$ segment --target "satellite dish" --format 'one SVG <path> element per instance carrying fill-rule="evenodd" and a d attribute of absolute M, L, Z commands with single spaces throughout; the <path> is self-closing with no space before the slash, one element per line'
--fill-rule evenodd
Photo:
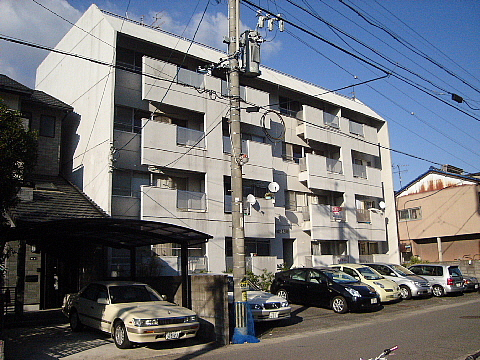
<path fill-rule="evenodd" d="M 384 201 L 380 201 L 379 204 L 379 206 L 382 210 L 385 209 L 386 205 Z"/>
<path fill-rule="evenodd" d="M 279 184 L 275 182 L 270 182 L 268 186 L 268 190 L 273 193 L 279 192 L 278 191 L 280 188 Z"/>
<path fill-rule="evenodd" d="M 253 205 L 254 204 L 255 204 L 257 200 L 256 199 L 254 195 L 250 194 L 248 195 L 247 196 L 247 202 Z"/>

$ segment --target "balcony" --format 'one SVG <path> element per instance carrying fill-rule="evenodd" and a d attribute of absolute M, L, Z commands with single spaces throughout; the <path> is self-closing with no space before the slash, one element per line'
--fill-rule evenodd
<path fill-rule="evenodd" d="M 216 78 L 178 67 L 177 65 L 152 58 L 144 56 L 142 62 L 142 71 L 143 75 L 141 77 L 142 99 L 184 108 L 188 105 L 188 109 L 199 112 L 206 113 L 206 101 L 210 95 L 206 92 L 200 95 L 197 89 L 203 88 L 215 91 L 221 93 L 221 80 Z"/>
<path fill-rule="evenodd" d="M 299 181 L 307 183 L 307 187 L 313 189 L 321 189 L 333 191 L 344 191 L 345 185 L 343 173 L 342 162 L 339 160 L 327 158 L 323 156 L 311 154 L 306 154 L 306 157 L 300 159 L 299 164 Z"/>
<path fill-rule="evenodd" d="M 176 168 L 181 168 L 199 172 L 206 172 L 206 154 L 204 132 L 180 127 L 176 125 L 161 122 L 144 120 L 142 123 L 143 126 L 141 136 L 141 164 L 157 166 L 161 164 L 175 163 Z M 184 156 L 180 156 L 185 153 L 185 146 L 192 146 L 191 150 Z M 158 135 L 162 134 L 161 141 Z"/>
<path fill-rule="evenodd" d="M 271 238 L 275 238 L 275 215 L 273 202 L 269 199 L 257 198 L 255 204 L 250 204 L 245 201 L 243 203 L 245 236 L 248 237 Z M 225 213 L 231 213 L 232 209 L 232 195 L 224 195 L 224 207 Z M 228 224 L 229 228 L 231 225 L 229 222 Z"/>
<path fill-rule="evenodd" d="M 248 155 L 248 162 L 243 166 L 242 170 L 245 178 L 271 182 L 273 180 L 272 157 L 272 152 L 271 145 L 250 140 L 242 140 L 242 153 Z M 229 137 L 223 137 L 223 151 L 227 154 L 231 154 L 231 143 Z"/>
<path fill-rule="evenodd" d="M 176 225 L 187 226 L 197 230 L 206 232 L 205 224 L 207 223 L 208 215 L 205 193 L 201 193 L 149 186 L 141 186 L 140 203 L 140 217 L 142 220 L 157 221 L 164 221 L 166 218 L 170 222 Z"/>
<path fill-rule="evenodd" d="M 353 164 L 353 176 L 355 177 L 364 179 L 368 179 L 367 174 L 367 169 L 366 165 Z"/>
<path fill-rule="evenodd" d="M 386 229 L 385 216 L 383 212 L 379 210 L 375 209 L 363 210 L 365 209 L 355 209 L 356 217 L 356 223 L 354 226 L 354 230 L 356 231 L 359 240 L 378 241 L 386 241 Z"/>
<path fill-rule="evenodd" d="M 337 129 L 341 128 L 340 127 L 339 117 L 329 113 L 325 112 L 323 112 L 323 121 L 324 125 L 333 127 Z"/>

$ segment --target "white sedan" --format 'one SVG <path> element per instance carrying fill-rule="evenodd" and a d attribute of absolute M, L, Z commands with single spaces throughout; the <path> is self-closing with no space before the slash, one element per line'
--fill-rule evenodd
<path fill-rule="evenodd" d="M 251 310 L 252 315 L 254 322 L 280 320 L 290 318 L 291 314 L 291 308 L 287 300 L 283 298 L 261 290 L 249 281 L 248 280 L 247 298 L 247 302 Z M 228 277 L 228 283 L 229 287 L 228 292 L 229 305 L 233 305 L 234 300 L 233 291 L 233 277 Z"/>
<path fill-rule="evenodd" d="M 166 301 L 154 290 L 147 285 L 142 283 L 122 281 L 101 281 L 91 283 L 75 294 L 67 294 L 64 299 L 62 310 L 70 320 L 70 326 L 73 331 L 79 331 L 85 325 L 111 334 L 117 347 L 123 349 L 132 347 L 133 343 L 139 343 L 154 342 L 195 337 L 200 325 L 197 316 L 193 311 Z"/>

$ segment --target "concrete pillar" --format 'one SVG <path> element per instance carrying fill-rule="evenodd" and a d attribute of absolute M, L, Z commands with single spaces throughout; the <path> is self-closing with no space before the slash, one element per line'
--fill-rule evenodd
<path fill-rule="evenodd" d="M 438 258 L 440 262 L 443 261 L 443 257 L 442 246 L 441 238 L 439 237 L 437 237 L 437 244 L 438 254 Z"/>

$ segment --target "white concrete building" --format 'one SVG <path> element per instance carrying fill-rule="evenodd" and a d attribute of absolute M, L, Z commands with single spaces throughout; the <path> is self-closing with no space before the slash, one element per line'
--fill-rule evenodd
<path fill-rule="evenodd" d="M 214 236 L 205 247 L 191 250 L 192 270 L 206 269 L 215 272 L 229 271 L 231 251 L 230 145 L 228 123 L 229 106 L 225 68 L 218 68 L 205 75 L 197 71 L 198 67 L 220 62 L 226 53 L 100 10 L 93 4 L 59 43 L 56 49 L 80 55 L 84 58 L 51 52 L 37 70 L 36 86 L 74 107 L 77 116 L 71 116 L 66 123 L 63 156 L 66 172 L 77 185 L 113 217 L 132 218 L 165 222 L 191 227 Z M 244 195 L 253 194 L 257 203 L 245 207 L 245 234 L 248 257 L 255 271 L 265 268 L 272 270 L 279 264 L 302 266 L 364 260 L 399 262 L 392 173 L 387 122 L 363 103 L 267 68 L 256 78 L 241 78 L 243 106 L 262 106 L 260 112 L 241 111 L 242 135 L 248 162 L 244 167 Z M 176 249 L 164 247 L 155 249 L 162 259 L 158 264 L 175 266 Z M 111 273 L 121 271 L 122 254 L 112 253 Z M 281 187 L 270 200 L 268 184 L 277 182 Z"/>

